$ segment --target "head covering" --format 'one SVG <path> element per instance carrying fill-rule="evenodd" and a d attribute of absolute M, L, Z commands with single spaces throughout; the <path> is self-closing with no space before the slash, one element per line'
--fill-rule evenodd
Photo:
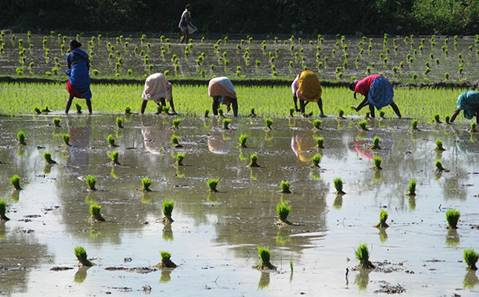
<path fill-rule="evenodd" d="M 78 41 L 74 39 L 70 41 L 70 47 L 73 49 L 81 47 L 82 44 Z"/>

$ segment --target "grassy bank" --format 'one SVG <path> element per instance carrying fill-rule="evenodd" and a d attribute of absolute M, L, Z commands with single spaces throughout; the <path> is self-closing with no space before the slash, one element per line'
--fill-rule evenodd
<path fill-rule="evenodd" d="M 47 106 L 52 110 L 61 112 L 64 108 L 67 95 L 63 84 L 21 83 L 0 83 L 0 113 L 13 115 L 32 113 L 34 108 Z M 435 114 L 439 114 L 443 117 L 452 113 L 455 105 L 455 100 L 462 89 L 400 88 L 396 88 L 395 100 L 404 116 L 426 120 L 432 119 Z M 287 117 L 292 103 L 290 87 L 277 86 L 271 87 L 259 86 L 255 87 L 237 86 L 239 101 L 240 114 L 247 115 L 251 108 L 255 108 L 258 114 L 276 117 Z M 94 111 L 105 113 L 122 113 L 128 105 L 134 113 L 139 111 L 141 100 L 142 85 L 118 85 L 96 84 L 92 86 Z M 207 86 L 178 86 L 174 86 L 174 97 L 177 111 L 183 114 L 202 116 L 206 109 L 211 109 L 211 100 L 207 95 Z M 346 115 L 358 115 L 351 110 L 349 106 L 358 104 L 360 100 L 354 100 L 351 91 L 343 87 L 329 87 L 324 89 L 323 96 L 325 112 L 329 115 L 337 115 L 339 109 L 343 109 Z M 384 109 L 386 116 L 394 116 L 392 109 L 388 107 Z M 156 111 L 155 104 L 148 104 L 148 112 Z M 317 106 L 308 106 L 308 110 L 313 110 L 315 114 L 318 114 Z M 86 109 L 85 101 L 77 100 L 73 102 L 79 103 Z M 366 107 L 361 114 L 367 112 Z"/>

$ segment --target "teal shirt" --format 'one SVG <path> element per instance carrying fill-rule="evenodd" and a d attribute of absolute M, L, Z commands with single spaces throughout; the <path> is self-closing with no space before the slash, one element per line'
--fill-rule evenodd
<path fill-rule="evenodd" d="M 464 117 L 468 119 L 472 119 L 477 113 L 479 109 L 479 92 L 470 90 L 462 93 L 458 96 L 456 103 L 456 108 L 464 111 Z"/>

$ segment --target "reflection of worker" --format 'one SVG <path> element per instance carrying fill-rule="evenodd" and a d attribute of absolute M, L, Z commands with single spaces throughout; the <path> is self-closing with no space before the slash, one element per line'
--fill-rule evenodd
<path fill-rule="evenodd" d="M 463 110 L 465 119 L 472 119 L 475 115 L 476 119 L 476 123 L 479 123 L 479 92 L 477 91 L 470 90 L 464 92 L 459 95 L 456 101 L 456 109 L 452 115 L 450 120 L 451 124 L 456 118 L 459 114 L 461 110 Z"/>
<path fill-rule="evenodd" d="M 355 152 L 357 152 L 360 157 L 363 158 L 370 160 L 372 160 L 374 156 L 373 157 L 373 153 L 369 145 L 366 141 L 362 141 L 354 140 L 353 143 L 353 148 Z"/>
<path fill-rule="evenodd" d="M 302 162 L 307 163 L 311 161 L 315 153 L 315 150 L 317 146 L 314 139 L 312 132 L 306 132 L 293 135 L 291 139 L 291 148 L 296 157 Z"/>
<path fill-rule="evenodd" d="M 143 138 L 145 150 L 150 153 L 156 155 L 160 154 L 162 150 L 166 149 L 170 142 L 171 137 L 173 132 L 169 129 L 163 129 L 156 127 L 152 126 L 148 127 L 144 125 L 141 129 L 141 131 Z"/>
<path fill-rule="evenodd" d="M 319 109 L 321 118 L 325 116 L 324 114 L 322 102 L 322 90 L 318 76 L 313 72 L 309 70 L 305 70 L 298 74 L 291 86 L 292 90 L 294 106 L 296 111 L 300 111 L 304 116 L 306 105 L 310 102 L 317 102 Z M 298 98 L 300 103 L 300 107 L 298 110 L 297 102 Z"/>
<path fill-rule="evenodd" d="M 86 118 L 86 125 L 83 127 L 69 127 L 70 142 L 68 164 L 76 166 L 88 166 L 89 160 L 89 148 L 91 133 L 91 117 Z"/>
<path fill-rule="evenodd" d="M 365 98 L 358 106 L 352 108 L 357 112 L 367 105 L 369 105 L 370 113 L 373 118 L 375 117 L 374 109 L 376 108 L 379 110 L 386 106 L 391 105 L 398 118 L 401 118 L 401 114 L 398 107 L 393 100 L 394 94 L 393 88 L 389 80 L 382 76 L 378 74 L 372 74 L 360 80 L 356 80 L 350 85 L 350 89 L 354 92 L 354 98 L 356 98 L 356 93 L 362 94 Z"/>
<path fill-rule="evenodd" d="M 225 77 L 217 77 L 209 80 L 208 91 L 208 96 L 213 97 L 213 101 L 212 108 L 214 115 L 218 115 L 218 109 L 220 104 L 226 105 L 229 112 L 230 106 L 232 106 L 234 116 L 237 117 L 238 115 L 238 106 L 237 97 L 234 86 L 229 78 Z"/>
<path fill-rule="evenodd" d="M 211 153 L 218 154 L 227 154 L 230 152 L 232 144 L 230 140 L 230 142 L 225 141 L 222 135 L 220 134 L 214 134 L 216 135 L 212 135 L 208 136 L 208 149 Z"/>
<path fill-rule="evenodd" d="M 172 85 L 166 78 L 163 73 L 154 73 L 147 77 L 142 95 L 143 101 L 141 107 L 141 114 L 143 114 L 146 108 L 147 104 L 149 100 L 154 100 L 158 106 L 162 107 L 166 106 L 166 99 L 168 99 L 172 115 L 176 114 L 173 100 L 172 91 Z"/>

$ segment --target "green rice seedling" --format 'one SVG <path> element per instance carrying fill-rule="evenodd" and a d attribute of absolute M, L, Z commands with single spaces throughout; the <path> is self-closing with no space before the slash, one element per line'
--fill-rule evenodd
<path fill-rule="evenodd" d="M 40 114 L 41 114 L 41 112 L 40 108 L 36 107 L 35 106 L 34 111 L 37 115 Z"/>
<path fill-rule="evenodd" d="M 294 108 L 290 108 L 289 111 L 289 115 L 290 117 L 294 117 L 295 108 L 294 110 Z"/>
<path fill-rule="evenodd" d="M 181 148 L 182 146 L 179 142 L 179 138 L 178 136 L 174 134 L 174 135 L 171 136 L 171 141 L 172 145 L 176 148 Z"/>
<path fill-rule="evenodd" d="M 279 185 L 280 187 L 280 189 L 281 193 L 285 193 L 287 194 L 291 193 L 290 189 L 290 185 L 288 181 L 284 180 L 282 180 Z"/>
<path fill-rule="evenodd" d="M 161 261 L 157 266 L 161 268 L 176 268 L 177 266 L 171 259 L 171 253 L 170 253 L 166 251 L 161 251 L 160 254 L 161 257 Z"/>
<path fill-rule="evenodd" d="M 163 222 L 166 223 L 171 223 L 175 220 L 172 219 L 172 213 L 174 206 L 174 202 L 171 200 L 165 200 L 162 202 L 163 214 L 164 215 Z"/>
<path fill-rule="evenodd" d="M 266 247 L 260 246 L 259 245 L 257 249 L 258 251 L 259 263 L 257 264 L 256 268 L 262 270 L 276 270 L 276 266 L 274 266 L 271 262 L 271 257 L 269 249 Z"/>
<path fill-rule="evenodd" d="M 358 125 L 362 130 L 366 131 L 368 130 L 367 125 L 368 124 L 367 120 L 361 120 L 358 124 Z"/>
<path fill-rule="evenodd" d="M 319 164 L 322 158 L 321 154 L 317 153 L 313 156 L 312 160 L 313 166 L 314 167 L 319 167 Z"/>
<path fill-rule="evenodd" d="M 253 118 L 257 116 L 255 112 L 255 108 L 252 108 L 250 112 L 249 118 L 250 117 L 252 117 Z"/>
<path fill-rule="evenodd" d="M 126 115 L 130 115 L 131 113 L 131 107 L 126 107 L 125 109 L 125 113 Z"/>
<path fill-rule="evenodd" d="M 124 122 L 123 118 L 119 117 L 117 117 L 116 120 L 117 127 L 121 129 L 124 128 Z"/>
<path fill-rule="evenodd" d="M 441 172 L 443 171 L 447 171 L 447 169 L 445 168 L 440 160 L 436 160 L 435 162 L 435 166 L 437 170 L 437 171 Z"/>
<path fill-rule="evenodd" d="M 379 136 L 374 136 L 373 139 L 373 144 L 371 148 L 371 149 L 376 150 L 381 149 L 380 144 L 381 139 L 380 138 Z"/>
<path fill-rule="evenodd" d="M 473 122 L 472 122 L 470 126 L 470 132 L 477 132 L 477 123 Z"/>
<path fill-rule="evenodd" d="M 60 118 L 54 118 L 53 121 L 54 126 L 57 127 L 61 127 L 61 122 Z"/>
<path fill-rule="evenodd" d="M 418 130 L 418 120 L 414 119 L 413 121 L 412 119 L 411 126 L 412 130 Z"/>
<path fill-rule="evenodd" d="M 20 190 L 22 189 L 20 185 L 20 176 L 16 175 L 12 175 L 10 179 L 11 183 L 15 189 L 16 190 Z"/>
<path fill-rule="evenodd" d="M 176 162 L 177 166 L 183 166 L 183 161 L 186 155 L 185 153 L 177 153 L 175 157 L 176 157 Z"/>
<path fill-rule="evenodd" d="M 108 143 L 111 147 L 115 147 L 117 146 L 115 142 L 115 140 L 112 134 L 109 134 L 106 138 L 106 139 Z"/>
<path fill-rule="evenodd" d="M 369 253 L 368 248 L 366 244 L 363 243 L 358 246 L 358 247 L 355 251 L 355 255 L 360 264 L 360 267 L 364 269 L 372 269 L 376 267 L 369 261 Z"/>
<path fill-rule="evenodd" d="M 272 128 L 273 121 L 269 118 L 265 119 L 265 124 L 268 129 L 271 130 Z"/>
<path fill-rule="evenodd" d="M 77 102 L 75 105 L 77 114 L 82 114 L 82 109 L 81 104 L 80 106 Z"/>
<path fill-rule="evenodd" d="M 277 204 L 276 208 L 276 212 L 278 219 L 281 223 L 290 224 L 287 218 L 288 218 L 289 214 L 291 210 L 291 206 L 285 201 L 281 201 Z"/>
<path fill-rule="evenodd" d="M 142 187 L 142 190 L 145 192 L 150 192 L 151 190 L 150 188 L 152 183 L 151 179 L 147 177 L 143 177 L 145 178 L 142 178 L 140 182 Z"/>
<path fill-rule="evenodd" d="M 229 126 L 232 122 L 232 120 L 228 118 L 227 118 L 223 120 L 223 128 L 226 130 L 230 129 L 229 128 Z"/>
<path fill-rule="evenodd" d="M 19 130 L 16 135 L 17 141 L 22 145 L 26 145 L 26 139 L 25 141 L 26 137 L 25 132 L 23 130 Z"/>
<path fill-rule="evenodd" d="M 466 264 L 468 269 L 473 270 L 477 270 L 477 268 L 476 264 L 479 258 L 479 254 L 472 249 L 468 248 L 466 249 L 464 249 L 464 260 Z"/>
<path fill-rule="evenodd" d="M 204 114 L 204 118 L 208 118 L 209 116 L 209 110 L 207 110 L 209 109 L 205 110 Z"/>
<path fill-rule="evenodd" d="M 382 169 L 381 165 L 382 161 L 381 157 L 378 155 L 377 155 L 373 157 L 374 168 L 377 170 L 381 170 Z"/>
<path fill-rule="evenodd" d="M 380 111 L 379 114 L 380 118 L 384 119 L 385 117 L 385 112 L 384 111 Z"/>
<path fill-rule="evenodd" d="M 43 155 L 44 159 L 45 160 L 47 164 L 56 164 L 56 161 L 52 159 L 51 153 L 47 152 L 46 151 Z"/>
<path fill-rule="evenodd" d="M 217 187 L 218 184 L 220 180 L 219 178 L 209 178 L 207 181 L 208 189 L 209 187 L 210 192 L 218 192 Z"/>
<path fill-rule="evenodd" d="M 97 221 L 101 222 L 105 221 L 101 213 L 101 208 L 102 208 L 99 204 L 95 203 L 93 203 L 89 205 L 89 212 L 91 219 Z"/>
<path fill-rule="evenodd" d="M 408 183 L 408 190 L 407 194 L 410 196 L 415 196 L 416 194 L 416 179 L 410 179 Z"/>
<path fill-rule="evenodd" d="M 74 248 L 74 253 L 76 257 L 82 266 L 84 266 L 88 267 L 93 266 L 93 263 L 87 259 L 87 255 L 86 251 L 83 247 L 79 246 L 78 246 Z"/>
<path fill-rule="evenodd" d="M 250 167 L 260 167 L 260 166 L 257 162 L 258 158 L 256 153 L 252 153 L 250 156 L 250 161 L 248 165 Z"/>
<path fill-rule="evenodd" d="M 344 110 L 343 109 L 339 109 L 338 114 L 338 118 L 340 119 L 344 119 L 345 118 L 344 115 Z"/>
<path fill-rule="evenodd" d="M 5 201 L 6 200 L 0 199 L 0 220 L 3 221 L 8 221 L 9 219 L 6 215 L 6 211 L 7 205 Z"/>
<path fill-rule="evenodd" d="M 437 139 L 436 140 L 435 142 L 436 146 L 435 150 L 438 151 L 445 151 L 445 149 L 441 140 Z"/>
<path fill-rule="evenodd" d="M 440 120 L 440 116 L 439 114 L 435 114 L 434 117 L 433 121 L 437 124 L 441 124 L 443 122 Z"/>
<path fill-rule="evenodd" d="M 118 165 L 120 165 L 119 158 L 119 152 L 115 151 L 114 151 L 107 153 L 108 157 L 109 157 L 113 164 Z"/>
<path fill-rule="evenodd" d="M 87 175 L 85 178 L 85 181 L 87 185 L 89 190 L 94 191 L 96 191 L 96 177 L 91 175 Z"/>
<path fill-rule="evenodd" d="M 346 194 L 343 190 L 343 180 L 340 178 L 336 178 L 333 180 L 335 191 L 336 189 L 336 193 L 341 195 Z"/>
<path fill-rule="evenodd" d="M 448 124 L 450 124 L 450 116 L 446 116 L 445 118 L 445 122 Z"/>
<path fill-rule="evenodd" d="M 383 228 L 384 229 L 389 227 L 389 226 L 386 222 L 388 218 L 388 212 L 386 210 L 382 209 L 381 208 L 379 215 L 379 222 L 375 227 L 379 228 Z"/>
<path fill-rule="evenodd" d="M 317 144 L 318 149 L 323 149 L 324 147 L 324 138 L 322 137 L 315 137 L 315 140 Z"/>
<path fill-rule="evenodd" d="M 181 122 L 181 119 L 177 118 L 173 120 L 173 127 L 174 129 L 178 129 L 180 124 L 181 124 L 182 120 Z"/>
<path fill-rule="evenodd" d="M 457 229 L 457 224 L 459 220 L 460 216 L 460 211 L 456 209 L 448 209 L 446 212 L 446 219 L 448 223 L 449 228 L 452 229 Z"/>
<path fill-rule="evenodd" d="M 52 112 L 50 111 L 48 106 L 46 106 L 40 111 L 46 113 Z"/>
<path fill-rule="evenodd" d="M 62 136 L 63 142 L 66 144 L 64 145 L 70 146 L 70 135 L 68 134 L 63 134 Z"/>
<path fill-rule="evenodd" d="M 314 119 L 316 120 L 312 120 L 314 121 L 312 122 L 314 127 L 315 128 L 319 130 L 321 129 L 322 121 L 318 119 Z"/>
<path fill-rule="evenodd" d="M 248 139 L 248 136 L 245 134 L 241 134 L 239 137 L 239 143 L 242 148 L 246 148 L 247 147 L 246 143 Z"/>

